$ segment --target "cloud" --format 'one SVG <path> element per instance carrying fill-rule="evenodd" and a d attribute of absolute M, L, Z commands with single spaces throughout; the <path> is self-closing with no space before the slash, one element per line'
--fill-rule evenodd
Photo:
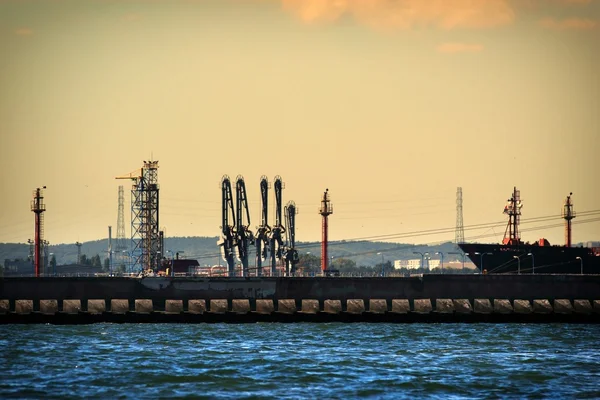
<path fill-rule="evenodd" d="M 478 44 L 456 43 L 442 43 L 437 48 L 438 52 L 451 54 L 458 53 L 468 53 L 479 52 L 483 50 L 483 45 Z"/>
<path fill-rule="evenodd" d="M 14 31 L 15 34 L 19 36 L 29 36 L 33 35 L 33 30 L 32 30 L 28 28 L 19 28 Z"/>
<path fill-rule="evenodd" d="M 543 19 L 538 22 L 542 27 L 555 30 L 592 30 L 598 28 L 600 25 L 597 20 L 590 19 L 570 18 L 561 20 L 557 20 L 553 18 L 548 17 Z"/>
<path fill-rule="evenodd" d="M 409 29 L 427 26 L 433 26 L 444 29 L 463 28 L 485 28 L 506 25 L 512 23 L 515 18 L 515 12 L 509 0 L 281 0 L 284 9 L 298 16 L 302 21 L 309 23 L 334 21 L 344 16 L 349 16 L 361 23 L 377 29 Z"/>

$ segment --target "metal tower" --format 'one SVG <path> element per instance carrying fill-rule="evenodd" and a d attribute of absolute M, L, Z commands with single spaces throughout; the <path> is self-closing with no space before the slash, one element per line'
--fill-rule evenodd
<path fill-rule="evenodd" d="M 33 192 L 33 199 L 31 202 L 31 209 L 35 214 L 35 229 L 34 252 L 34 272 L 36 277 L 39 277 L 42 264 L 42 256 L 43 236 L 44 232 L 43 225 L 43 213 L 46 209 L 43 200 L 43 194 L 42 189 L 38 188 Z M 47 188 L 43 185 L 43 189 Z"/>
<path fill-rule="evenodd" d="M 78 242 L 75 243 L 75 244 L 77 247 L 77 264 L 79 265 L 81 261 L 81 249 L 82 243 Z"/>
<path fill-rule="evenodd" d="M 133 182 L 131 193 L 131 238 L 132 248 L 131 252 L 132 264 L 132 268 L 144 270 L 153 269 L 158 265 L 159 254 L 160 250 L 159 229 L 159 187 L 157 180 L 158 161 L 145 161 L 140 171 L 131 173 L 127 176 L 118 177 L 115 179 L 131 179 Z"/>
<path fill-rule="evenodd" d="M 455 244 L 462 243 L 464 242 L 464 233 L 463 216 L 462 193 L 462 187 L 458 187 L 456 194 L 456 221 L 455 240 Z"/>
<path fill-rule="evenodd" d="M 109 273 L 112 273 L 113 267 L 113 260 L 112 241 L 112 226 L 108 226 L 108 248 L 107 253 L 108 251 L 109 267 Z"/>
<path fill-rule="evenodd" d="M 319 210 L 319 214 L 323 217 L 322 220 L 322 235 L 321 258 L 321 268 L 324 275 L 327 268 L 328 256 L 327 252 L 328 248 L 328 216 L 333 213 L 333 206 L 330 202 L 328 191 L 327 188 L 323 195 L 321 202 L 321 206 Z"/>
<path fill-rule="evenodd" d="M 508 201 L 504 208 L 504 213 L 509 215 L 509 219 L 506 230 L 504 235 L 503 244 L 515 245 L 520 243 L 520 236 L 518 230 L 520 220 L 522 204 L 520 197 L 520 191 L 514 187 L 513 193 L 511 197 Z"/>
<path fill-rule="evenodd" d="M 118 206 L 117 229 L 116 236 L 115 251 L 121 253 L 122 251 L 127 249 L 126 242 L 125 232 L 124 213 L 124 189 L 121 184 L 118 189 Z"/>
<path fill-rule="evenodd" d="M 571 247 L 572 243 L 572 225 L 571 220 L 576 217 L 575 211 L 573 209 L 573 205 L 571 201 L 572 192 L 570 192 L 565 201 L 562 212 L 562 218 L 565 219 L 565 243 L 566 247 Z"/>

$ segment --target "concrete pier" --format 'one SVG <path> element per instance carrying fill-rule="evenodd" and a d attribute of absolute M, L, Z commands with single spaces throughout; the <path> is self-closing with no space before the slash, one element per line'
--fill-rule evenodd
<path fill-rule="evenodd" d="M 448 278 L 434 275 L 414 278 L 263 278 L 196 279 L 160 278 L 133 279 L 129 278 L 0 278 L 0 323 L 35 323 L 78 324 L 100 322 L 179 322 L 185 323 L 214 322 L 440 322 L 553 322 L 600 323 L 600 276 L 557 276 L 551 275 L 519 276 L 453 276 Z"/>
<path fill-rule="evenodd" d="M 253 308 L 248 299 L 234 299 L 231 303 L 224 299 L 211 299 L 207 311 L 205 299 L 190 299 L 185 308 L 183 300 L 167 299 L 165 309 L 157 309 L 150 299 L 135 299 L 134 310 L 129 310 L 129 301 L 120 299 L 110 300 L 111 310 L 104 311 L 104 300 L 87 300 L 87 311 L 81 311 L 81 301 L 77 299 L 63 300 L 63 309 L 59 311 L 58 300 L 46 299 L 37 301 L 21 299 L 14 302 L 14 309 L 0 308 L 0 323 L 69 323 L 73 324 L 99 322 L 278 322 L 327 322 L 331 321 L 350 322 L 555 322 L 600 323 L 600 308 L 592 308 L 592 301 L 581 299 L 576 300 L 560 299 L 554 300 L 554 307 L 545 299 L 535 299 L 532 304 L 525 300 L 491 299 L 475 299 L 474 313 L 467 299 L 415 299 L 411 308 L 409 299 L 392 299 L 392 309 L 388 311 L 386 302 L 379 299 L 370 299 L 369 310 L 365 310 L 363 299 L 335 300 L 326 300 L 321 307 L 315 299 L 302 300 L 302 308 L 298 310 L 293 299 L 279 299 L 276 311 L 271 300 L 257 300 Z M 0 300 L 0 304 L 7 305 L 7 300 Z"/>

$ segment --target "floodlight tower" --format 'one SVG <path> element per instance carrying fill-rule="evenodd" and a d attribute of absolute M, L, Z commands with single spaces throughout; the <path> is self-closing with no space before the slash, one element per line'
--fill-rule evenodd
<path fill-rule="evenodd" d="M 571 220 L 576 217 L 575 211 L 573 209 L 573 204 L 571 200 L 572 192 L 567 197 L 564 204 L 562 212 L 562 218 L 565 219 L 565 247 L 571 247 L 572 243 L 572 224 Z"/>
<path fill-rule="evenodd" d="M 329 193 L 327 188 L 323 195 L 321 202 L 321 206 L 318 213 L 322 216 L 322 234 L 321 257 L 321 267 L 323 274 L 327 270 L 328 254 L 327 252 L 328 248 L 328 216 L 333 213 L 333 206 L 330 202 Z"/>
<path fill-rule="evenodd" d="M 35 229 L 34 252 L 34 268 L 35 276 L 39 278 L 41 265 L 43 238 L 44 231 L 43 226 L 43 213 L 46 209 L 43 200 L 43 189 L 47 188 L 44 185 L 42 189 L 38 188 L 33 192 L 33 199 L 31 202 L 31 209 L 35 214 Z"/>

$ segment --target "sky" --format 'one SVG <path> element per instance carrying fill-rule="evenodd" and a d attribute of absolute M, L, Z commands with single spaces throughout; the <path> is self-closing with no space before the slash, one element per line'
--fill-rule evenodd
<path fill-rule="evenodd" d="M 515 185 L 521 191 L 523 240 L 534 241 L 543 236 L 556 245 L 565 242 L 559 214 L 565 197 L 572 191 L 576 212 L 573 242 L 600 240 L 600 221 L 589 222 L 600 208 L 600 0 L 0 0 L 0 242 L 25 242 L 34 236 L 34 216 L 29 207 L 34 189 L 45 186 L 45 239 L 54 244 L 107 238 L 109 224 L 116 236 L 118 185 L 126 185 L 125 232 L 130 235 L 129 182 L 114 178 L 140 168 L 145 160 L 159 160 L 160 226 L 168 236 L 218 236 L 221 223 L 221 176 L 244 176 L 249 198 L 252 230 L 260 223 L 260 176 L 283 177 L 283 203 L 293 200 L 298 207 L 296 241 L 321 240 L 320 198 L 327 188 L 335 211 L 329 218 L 330 240 L 374 239 L 410 243 L 435 243 L 454 239 L 457 187 L 462 187 L 465 239 L 487 242 L 501 242 L 504 231 L 502 210 Z M 450 228 L 441 234 L 418 234 L 441 228 Z"/>

